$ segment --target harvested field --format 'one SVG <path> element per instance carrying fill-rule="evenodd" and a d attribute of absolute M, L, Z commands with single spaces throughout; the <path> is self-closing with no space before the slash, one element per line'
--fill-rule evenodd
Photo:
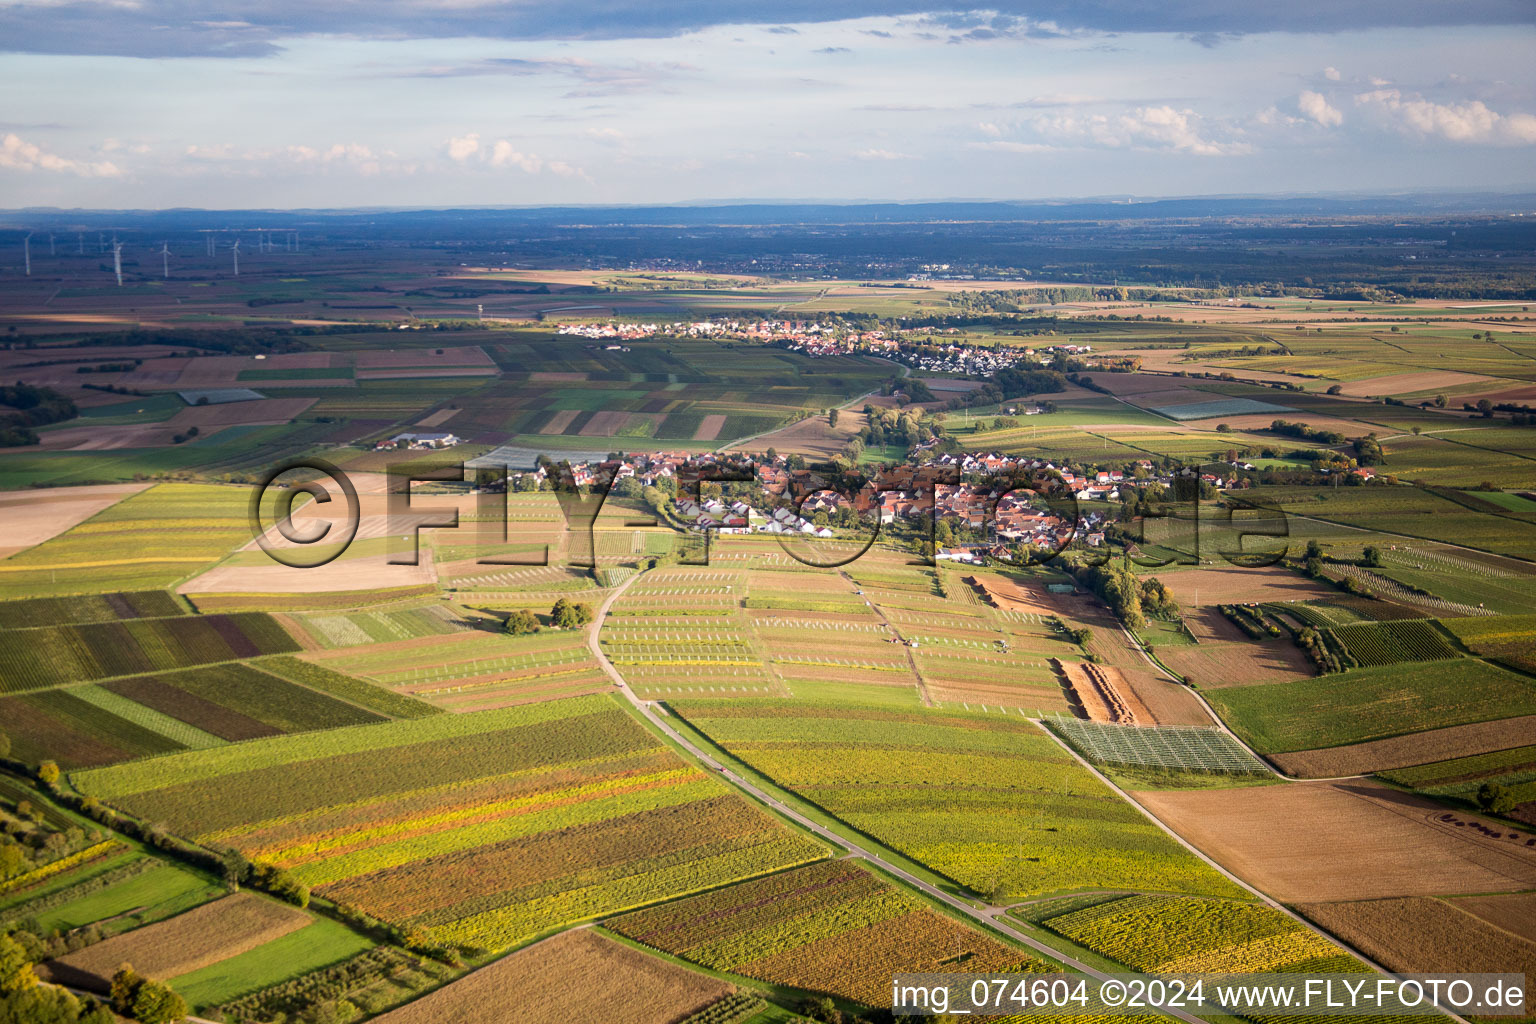
<path fill-rule="evenodd" d="M 164 921 L 105 940 L 50 963 L 45 968 L 54 981 L 104 992 L 114 971 L 123 963 L 131 963 L 141 975 L 161 979 L 173 978 L 228 959 L 309 925 L 311 916 L 295 908 L 249 893 L 236 893 Z"/>
<path fill-rule="evenodd" d="M 1452 388 L 1480 383 L 1494 379 L 1484 375 L 1452 371 L 1422 371 L 1387 375 L 1343 382 L 1339 384 L 1342 394 L 1350 396 L 1387 396 L 1411 394 L 1417 392 Z"/>
<path fill-rule="evenodd" d="M 456 346 L 437 350 L 415 349 L 363 350 L 355 354 L 355 365 L 360 369 L 399 368 L 418 368 L 468 366 L 484 367 L 495 373 L 495 364 L 480 346 Z"/>
<path fill-rule="evenodd" d="M 1527 1005 L 1531 991 L 1536 988 L 1536 944 L 1482 920 L 1465 902 L 1422 897 L 1397 899 L 1303 904 L 1296 906 L 1301 913 L 1390 970 L 1403 973 L 1523 973 L 1527 979 Z"/>
<path fill-rule="evenodd" d="M 1504 930 L 1536 944 L 1536 892 L 1475 896 L 1456 900 L 1454 905 Z M 1527 966 L 1526 971 L 1528 978 L 1536 978 L 1536 971 Z"/>
<path fill-rule="evenodd" d="M 502 959 L 416 1001 L 378 1018 L 379 1024 L 564 1024 L 574 1021 L 603 1021 L 607 1024 L 673 1024 L 735 990 L 731 984 L 673 965 L 584 928 L 557 935 Z"/>
<path fill-rule="evenodd" d="M 1300 777 L 1322 777 L 1370 773 L 1511 748 L 1527 743 L 1536 730 L 1536 715 L 1449 727 L 1409 735 L 1344 746 L 1271 755 L 1270 759 L 1285 773 Z"/>
<path fill-rule="evenodd" d="M 463 410 L 456 408 L 447 408 L 433 413 L 419 421 L 415 426 L 431 428 L 442 425 Z"/>
<path fill-rule="evenodd" d="M 725 414 L 709 414 L 704 417 L 694 435 L 694 440 L 714 440 L 718 437 L 726 419 Z"/>
<path fill-rule="evenodd" d="M 1201 688 L 1285 682 L 1312 675 L 1315 670 L 1300 649 L 1287 639 L 1283 640 L 1179 646 L 1166 646 L 1158 650 L 1158 657 L 1173 670 L 1191 679 Z"/>
<path fill-rule="evenodd" d="M 184 594 L 298 594 L 386 589 L 430 585 L 436 582 L 430 555 L 424 551 L 417 566 L 390 564 L 388 554 L 347 559 L 338 559 L 316 568 L 293 568 L 273 562 L 265 565 L 227 565 L 215 568 L 183 584 L 177 591 Z"/>
<path fill-rule="evenodd" d="M 1251 568 L 1230 565 L 1217 568 L 1191 568 L 1169 573 L 1160 578 L 1181 603 L 1193 603 L 1197 590 L 1201 605 L 1237 602 L 1258 603 L 1273 601 L 1301 601 L 1337 598 L 1337 590 L 1281 568 Z"/>
<path fill-rule="evenodd" d="M 1118 669 L 1100 666 L 1089 662 L 1077 663 L 1051 659 L 1066 680 L 1084 717 L 1091 721 L 1129 725 L 1150 724 L 1153 720 L 1149 711 L 1126 685 Z"/>
<path fill-rule="evenodd" d="M 605 410 L 594 413 L 590 419 L 579 431 L 579 436 L 611 436 L 617 433 L 627 425 L 631 415 L 628 411 L 616 410 Z"/>
<path fill-rule="evenodd" d="M 1324 901 L 1508 890 L 1536 886 L 1536 847 L 1525 847 L 1517 840 L 1495 839 L 1476 829 L 1436 820 L 1447 812 L 1441 804 L 1369 782 L 1302 783 L 1233 790 L 1146 791 L 1132 794 L 1136 800 L 1184 837 L 1251 884 L 1275 898 L 1288 901 Z"/>
<path fill-rule="evenodd" d="M 780 453 L 829 458 L 843 451 L 850 437 L 866 425 L 866 418 L 861 410 L 845 409 L 840 411 L 837 428 L 829 426 L 825 416 L 814 415 L 756 438 L 745 446 L 760 451 L 771 446 Z M 701 429 L 695 439 L 707 439 Z M 713 417 L 707 417 L 704 422 L 706 426 Z"/>
<path fill-rule="evenodd" d="M 979 589 L 987 603 L 1003 610 L 1039 614 L 1055 614 L 1056 609 L 1042 599 L 1038 591 L 1028 589 L 1001 576 L 967 576 L 964 581 Z"/>
<path fill-rule="evenodd" d="M 545 425 L 538 430 L 541 435 L 550 435 L 563 434 L 580 413 L 579 409 L 569 409 L 556 412 Z"/>
<path fill-rule="evenodd" d="M 147 488 L 147 483 L 122 484 L 53 488 L 39 492 L 11 493 L 0 494 L 0 515 L 6 523 L 5 537 L 0 544 L 0 559 L 57 536 L 124 498 Z"/>
<path fill-rule="evenodd" d="M 1198 643 L 1233 643 L 1246 642 L 1250 639 L 1215 606 L 1207 606 L 1185 612 L 1184 619 Z"/>

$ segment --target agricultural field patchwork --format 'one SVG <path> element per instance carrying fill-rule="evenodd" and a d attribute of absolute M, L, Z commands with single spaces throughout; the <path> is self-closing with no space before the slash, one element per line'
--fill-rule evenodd
<path fill-rule="evenodd" d="M 383 1024 L 431 1024 L 476 1016 L 506 991 L 517 991 L 518 1017 L 529 1024 L 566 1024 L 574 1020 L 601 1020 L 617 1024 L 650 1024 L 657 1021 L 681 1021 L 733 996 L 735 986 L 651 956 L 590 930 L 572 930 L 523 949 L 432 994 L 379 1018 Z"/>
<path fill-rule="evenodd" d="M 1207 696 L 1230 726 L 1261 752 L 1284 752 L 1345 745 L 1456 725 L 1536 714 L 1536 681 L 1477 659 L 1459 658 L 1447 661 L 1417 662 L 1351 670 L 1343 673 L 1285 683 L 1212 690 Z"/>
<path fill-rule="evenodd" d="M 9 599 L 68 594 L 127 592 L 167 587 L 209 565 L 250 538 L 247 512 L 251 492 L 245 487 L 165 483 L 133 495 L 41 545 L 0 560 L 0 596 Z"/>
<path fill-rule="evenodd" d="M 252 859 L 286 868 L 317 893 L 422 933 L 437 943 L 496 951 L 538 931 L 819 858 L 825 851 L 745 803 L 716 780 L 682 762 L 606 697 L 592 696 L 467 715 L 444 715 L 180 754 L 79 774 L 82 790 L 213 847 L 233 847 Z M 245 795 L 259 790 L 271 796 L 255 807 Z"/>
<path fill-rule="evenodd" d="M 852 999 L 874 1007 L 889 999 L 889 976 L 896 971 L 992 971 L 1039 972 L 1051 969 L 1034 955 L 939 914 L 918 899 L 853 861 L 842 860 L 821 863 L 608 920 L 606 927 L 637 942 L 712 969 Z"/>
<path fill-rule="evenodd" d="M 676 710 L 688 723 L 751 768 L 866 835 L 972 891 L 1011 900 L 1063 890 L 1094 887 L 1228 894 L 1233 886 L 1185 852 L 1090 775 L 1033 724 L 1014 715 L 892 709 L 802 701 L 786 705 L 741 699 L 724 701 L 677 701 Z"/>
<path fill-rule="evenodd" d="M 1029 915 L 1044 927 L 1132 969 L 1152 973 L 1355 973 L 1365 967 L 1341 948 L 1276 909 L 1262 903 L 1152 895 L 1118 897 L 1083 909 L 1064 908 L 1065 912 L 1049 917 L 1049 909 Z"/>
<path fill-rule="evenodd" d="M 161 619 L 139 619 L 65 626 L 48 626 L 0 632 L 0 666 L 4 666 L 0 692 L 18 692 L 80 682 L 298 651 L 299 646 L 272 617 L 262 613 L 236 613 L 227 615 L 183 616 Z"/>
<path fill-rule="evenodd" d="M 243 664 L 225 664 L 205 668 L 119 678 L 101 684 L 61 688 L 0 699 L 0 707 L 9 718 L 15 755 L 33 763 L 52 759 L 67 769 L 92 767 L 140 757 L 188 749 L 201 749 L 254 738 L 382 721 L 384 716 L 348 701 Z"/>

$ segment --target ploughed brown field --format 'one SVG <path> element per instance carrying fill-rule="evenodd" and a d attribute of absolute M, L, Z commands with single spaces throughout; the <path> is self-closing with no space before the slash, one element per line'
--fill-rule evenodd
<path fill-rule="evenodd" d="M 1402 973 L 1523 973 L 1527 979 L 1527 1006 L 1536 987 L 1536 943 L 1505 929 L 1477 913 L 1477 902 L 1423 897 L 1297 905 L 1300 912 L 1389 970 Z"/>
<path fill-rule="evenodd" d="M 1299 601 L 1338 598 L 1337 590 L 1283 569 L 1270 567 L 1254 568 L 1231 565 L 1222 565 L 1214 568 L 1190 568 L 1168 573 L 1160 577 L 1182 606 L 1193 607 L 1198 593 L 1198 607 L 1214 604 L 1238 602 L 1257 603 L 1276 601 Z"/>
<path fill-rule="evenodd" d="M 1315 671 L 1299 648 L 1287 637 L 1273 640 L 1226 643 L 1204 643 L 1186 646 L 1166 646 L 1158 651 L 1159 658 L 1173 670 L 1192 679 L 1198 687 L 1205 688 L 1284 682 L 1315 675 Z"/>
<path fill-rule="evenodd" d="M 1269 755 L 1269 759 L 1285 773 L 1293 776 L 1319 778 L 1363 774 L 1508 749 L 1526 744 L 1536 732 L 1536 716 L 1521 717 L 1455 726 L 1373 741 L 1336 747 Z"/>
<path fill-rule="evenodd" d="M 1536 943 L 1536 892 L 1475 896 L 1456 900 L 1455 905 L 1502 929 L 1530 942 Z M 1527 970 L 1528 975 L 1536 979 L 1536 971 Z"/>
<path fill-rule="evenodd" d="M 215 964 L 267 943 L 306 926 L 313 920 L 308 914 L 274 900 L 247 893 L 236 893 L 196 908 L 179 916 L 116 936 L 46 964 L 45 971 L 55 982 L 101 991 L 108 987 L 112 974 L 124 963 L 131 964 L 141 976 L 159 979 L 173 978 Z"/>
<path fill-rule="evenodd" d="M 1460 814 L 1450 815 L 1463 825 L 1437 820 L 1448 813 L 1443 806 L 1372 782 L 1298 783 L 1231 790 L 1147 791 L 1132 794 L 1135 799 L 1178 833 L 1246 881 L 1275 898 L 1288 901 L 1323 901 L 1519 890 L 1536 886 L 1536 850 L 1519 839 L 1493 838 L 1471 825 L 1481 820 Z M 1503 836 L 1509 829 L 1487 827 Z"/>
<path fill-rule="evenodd" d="M 563 1024 L 579 1021 L 601 1021 L 605 1024 L 673 1024 L 735 990 L 725 982 L 686 970 L 585 929 L 575 929 L 525 948 L 377 1019 L 380 1024 Z"/>

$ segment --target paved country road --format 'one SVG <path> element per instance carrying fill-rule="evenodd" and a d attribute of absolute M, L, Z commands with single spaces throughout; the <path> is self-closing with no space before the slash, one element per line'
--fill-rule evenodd
<path fill-rule="evenodd" d="M 913 875 L 852 840 L 839 836 L 770 795 L 722 764 L 678 732 L 656 709 L 653 703 L 641 700 L 632 692 L 621 675 L 602 650 L 599 640 L 600 629 L 614 601 L 639 577 L 638 573 L 610 593 L 597 610 L 588 640 L 592 653 L 626 698 L 653 725 L 706 767 L 758 803 L 797 823 L 835 847 L 848 850 L 854 858 L 865 860 L 982 925 L 1004 933 L 1071 969 L 1096 979 L 1104 979 L 1108 975 L 1068 956 L 1015 927 L 1001 917 L 1006 908 L 994 907 L 979 909 Z M 1166 1013 L 1190 1024 L 1203 1024 L 1200 1018 L 1180 1010 L 1170 1009 Z"/>

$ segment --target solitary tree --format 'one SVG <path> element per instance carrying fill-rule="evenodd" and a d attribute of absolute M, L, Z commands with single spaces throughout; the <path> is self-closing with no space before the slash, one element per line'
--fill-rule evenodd
<path fill-rule="evenodd" d="M 56 785 L 60 777 L 60 769 L 54 761 L 48 760 L 41 763 L 38 769 L 38 777 L 41 782 L 48 786 Z"/>
<path fill-rule="evenodd" d="M 164 983 L 146 979 L 138 986 L 131 1009 L 131 1016 L 143 1024 L 170 1024 L 185 1017 L 188 1011 L 187 1005 L 181 996 Z"/>
<path fill-rule="evenodd" d="M 1378 567 L 1382 564 L 1381 555 L 1379 547 L 1370 544 L 1363 549 L 1361 564 L 1367 567 Z"/>
<path fill-rule="evenodd" d="M 505 623 L 505 631 L 512 635 L 523 635 L 535 633 L 540 629 L 540 622 L 531 610 L 521 609 L 511 613 Z"/>

